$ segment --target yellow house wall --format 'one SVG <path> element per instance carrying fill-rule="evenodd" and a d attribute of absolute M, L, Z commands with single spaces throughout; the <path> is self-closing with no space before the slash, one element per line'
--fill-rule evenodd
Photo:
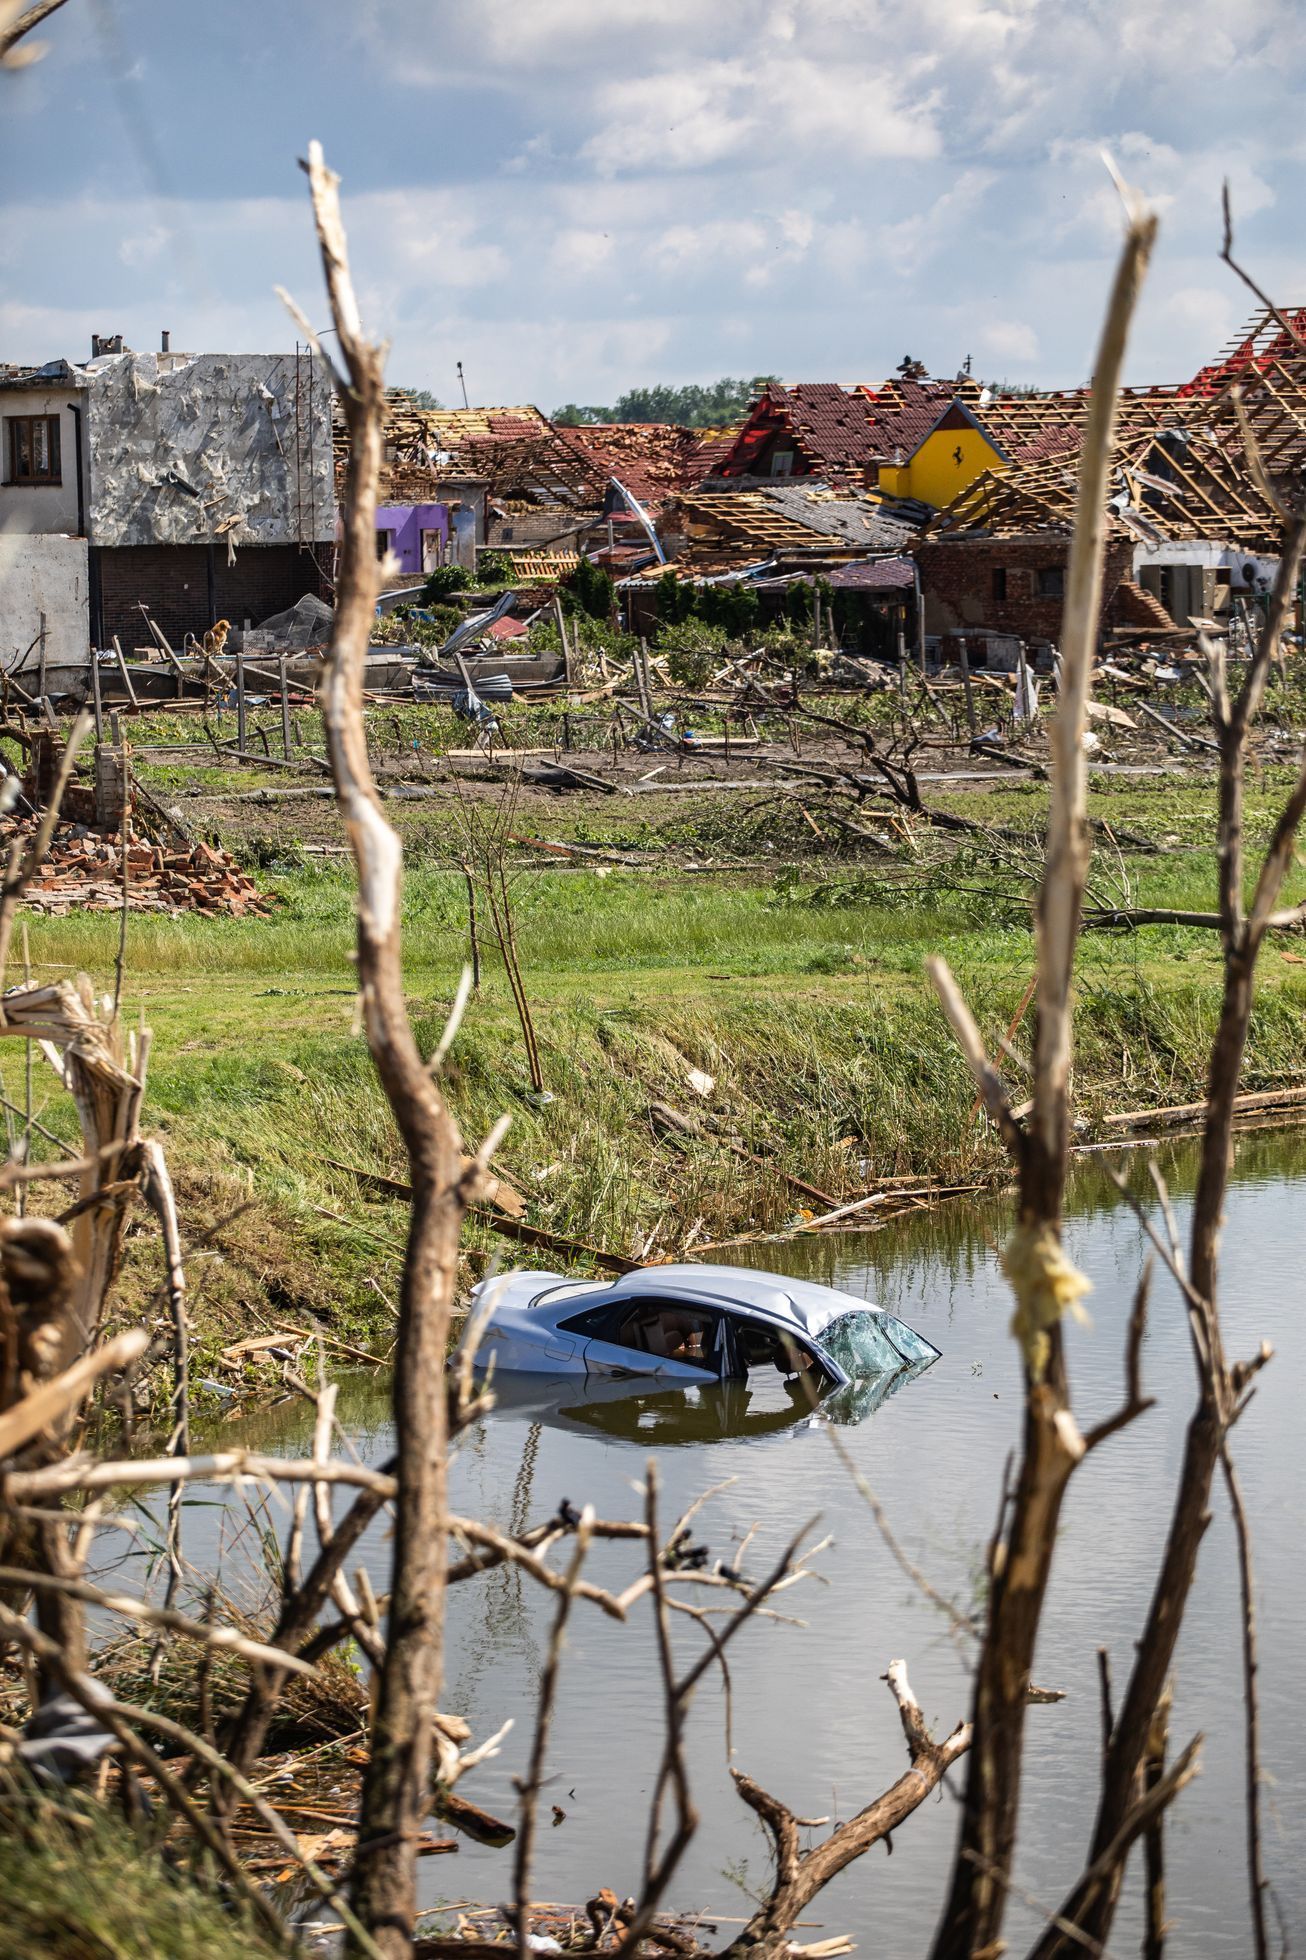
<path fill-rule="evenodd" d="M 909 497 L 942 509 L 986 470 L 1006 468 L 1003 457 L 979 430 L 969 427 L 937 430 L 927 437 L 905 467 L 884 467 L 880 473 L 880 487 L 893 495 Z"/>

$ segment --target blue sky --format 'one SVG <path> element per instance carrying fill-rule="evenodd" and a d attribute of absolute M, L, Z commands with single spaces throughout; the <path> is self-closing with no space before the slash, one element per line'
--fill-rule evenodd
<path fill-rule="evenodd" d="M 70 0 L 43 30 L 47 57 L 0 82 L 0 360 L 86 355 L 92 331 L 122 331 L 130 345 L 215 350 L 279 350 L 296 337 L 271 288 L 286 284 L 316 321 L 324 318 L 303 178 L 294 161 L 315 134 L 344 181 L 345 210 L 365 317 L 393 342 L 390 378 L 456 401 L 459 358 L 474 402 L 607 402 L 630 384 L 776 371 L 789 379 L 877 380 L 909 352 L 943 375 L 969 355 L 981 376 L 1066 386 L 1084 381 L 1120 221 L 1118 201 L 1099 158 L 1104 145 L 1162 212 L 1161 244 L 1130 354 L 1133 381 L 1182 379 L 1217 349 L 1251 309 L 1251 299 L 1218 262 L 1220 181 L 1232 180 L 1241 252 L 1282 301 L 1306 304 L 1305 8 L 1293 0 L 863 0 L 155 0 Z"/>

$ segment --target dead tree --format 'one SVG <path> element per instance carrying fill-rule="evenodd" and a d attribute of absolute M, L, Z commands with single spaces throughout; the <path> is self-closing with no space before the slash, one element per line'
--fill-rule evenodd
<path fill-rule="evenodd" d="M 1021 1762 L 1021 1711 L 1066 1484 L 1086 1453 L 1147 1407 L 1137 1373 L 1145 1287 L 1141 1287 L 1128 1339 L 1125 1400 L 1119 1412 L 1084 1438 L 1073 1417 L 1059 1323 L 1085 1286 L 1059 1247 L 1059 1224 L 1068 1136 L 1069 986 L 1088 861 L 1081 746 L 1094 621 L 1106 461 L 1129 297 L 1146 260 L 1154 225 L 1134 217 L 1098 362 L 1083 461 L 1066 615 L 1061 705 L 1054 730 L 1047 865 L 1038 912 L 1039 977 L 1034 1100 L 1028 1129 L 1017 1122 L 964 1003 L 941 962 L 933 963 L 936 984 L 990 1112 L 1020 1169 L 1020 1216 L 1003 1261 L 1018 1302 L 1013 1323 L 1025 1356 L 1024 1438 L 1017 1484 L 990 1559 L 990 1605 L 973 1698 L 974 1743 L 952 1887 L 933 1951 L 952 1960 L 997 1951 L 1015 1847 Z M 1279 507 L 1285 523 L 1282 556 L 1264 628 L 1238 697 L 1230 703 L 1222 654 L 1208 647 L 1213 712 L 1219 752 L 1219 927 L 1225 967 L 1221 1013 L 1212 1050 L 1188 1268 L 1184 1265 L 1158 1176 L 1170 1243 L 1147 1228 L 1186 1299 L 1198 1385 L 1163 1560 L 1120 1710 L 1107 1721 L 1098 1814 L 1086 1865 L 1033 1950 L 1039 1959 L 1105 1949 L 1129 1851 L 1140 1835 L 1147 1838 L 1152 1905 L 1148 1939 L 1157 1944 L 1162 1906 L 1160 1815 L 1195 1766 L 1196 1739 L 1162 1771 L 1169 1674 L 1195 1571 L 1217 1465 L 1225 1465 L 1239 1535 L 1247 1683 L 1247 1826 L 1254 1950 L 1266 1955 L 1265 1891 L 1259 1836 L 1255 1648 L 1248 1530 L 1229 1451 L 1229 1430 L 1247 1405 L 1252 1377 L 1269 1353 L 1231 1365 L 1225 1356 L 1216 1298 L 1219 1235 L 1228 1176 L 1237 1088 L 1249 1024 L 1256 962 L 1266 932 L 1287 922 L 1276 908 L 1306 804 L 1306 759 L 1262 861 L 1250 907 L 1243 906 L 1243 804 L 1248 735 L 1277 652 L 1302 559 L 1306 515 Z M 1243 423 L 1250 469 L 1264 477 L 1249 428 Z"/>
<path fill-rule="evenodd" d="M 496 796 L 482 803 L 464 794 L 456 779 L 458 824 L 462 836 L 457 858 L 467 886 L 474 987 L 479 985 L 476 891 L 478 881 L 483 890 L 520 1027 L 532 1091 L 539 1097 L 545 1089 L 537 1036 L 520 962 L 513 901 L 507 865 L 508 847 L 512 843 L 521 781 L 519 774 L 508 780 Z"/>
<path fill-rule="evenodd" d="M 81 1394 L 54 1394 L 49 1418 L 23 1439 L 20 1461 L 30 1468 L 63 1455 L 78 1412 L 97 1374 L 85 1365 L 98 1334 L 119 1268 L 126 1214 L 152 1176 L 140 1137 L 139 1122 L 149 1051 L 149 1033 L 125 1035 L 115 1006 L 98 999 L 87 976 L 72 982 L 23 987 L 0 997 L 0 1037 L 37 1043 L 75 1105 L 81 1132 L 82 1155 L 41 1169 L 48 1178 L 75 1177 L 79 1195 L 60 1223 L 34 1217 L 7 1220 L 0 1229 L 0 1425 L 36 1392 L 84 1380 Z M 83 718 L 72 729 L 53 791 L 33 837 L 21 849 L 15 844 L 0 890 L 0 988 L 17 908 L 48 850 L 88 722 Z M 0 1563 L 58 1576 L 69 1572 L 66 1527 L 56 1516 L 31 1521 L 0 1507 Z M 73 1656 L 84 1656 L 83 1607 L 65 1591 L 49 1589 L 37 1593 L 36 1610 L 41 1627 Z M 24 1174 L 10 1166 L 5 1183 Z"/>
<path fill-rule="evenodd" d="M 1218 851 L 1220 933 L 1223 965 L 1221 1012 L 1209 1063 L 1206 1109 L 1185 1283 L 1197 1387 L 1168 1534 L 1152 1600 L 1106 1756 L 1088 1869 L 1098 1868 L 1135 1799 L 1158 1707 L 1162 1704 L 1205 1530 L 1215 1473 L 1227 1448 L 1230 1429 L 1247 1404 L 1250 1380 L 1262 1360 L 1232 1364 L 1225 1355 L 1218 1305 L 1218 1249 L 1231 1160 L 1235 1103 L 1252 1007 L 1256 963 L 1294 853 L 1296 836 L 1306 808 L 1306 758 L 1260 865 L 1250 908 L 1245 907 L 1243 809 L 1249 729 L 1261 702 L 1297 585 L 1306 535 L 1306 515 L 1288 515 L 1279 567 L 1259 642 L 1235 701 L 1229 699 L 1222 658 L 1212 653 L 1213 720 L 1220 748 Z M 1093 1885 L 1084 1885 L 1067 1916 L 1091 1939 L 1106 1942 L 1124 1869 L 1118 1865 L 1099 1871 Z M 1249 1790 L 1249 1847 L 1256 1952 L 1267 1952 L 1255 1775 Z M 1068 1936 L 1049 1933 L 1038 1949 L 1041 1956 L 1075 1951 Z"/>
<path fill-rule="evenodd" d="M 352 1884 L 353 1907 L 387 1957 L 409 1953 L 416 1907 L 416 1838 L 428 1804 L 433 1732 L 441 1674 L 447 1501 L 447 1424 L 444 1380 L 462 1217 L 476 1177 L 464 1175 L 459 1130 L 415 1040 L 404 997 L 401 957 L 402 847 L 384 815 L 370 769 L 363 713 L 364 670 L 379 581 L 375 524 L 384 412 L 384 347 L 366 339 L 351 281 L 335 177 L 314 142 L 305 165 L 342 369 L 335 380 L 350 437 L 333 635 L 321 693 L 328 757 L 358 876 L 356 956 L 364 1026 L 371 1054 L 408 1154 L 412 1199 L 400 1292 L 394 1380 L 397 1481 L 390 1614 L 361 1809 L 359 1843 Z"/>
<path fill-rule="evenodd" d="M 1053 734 L 1046 867 L 1036 917 L 1038 981 L 1033 1110 L 1027 1129 L 1017 1122 L 972 1017 L 942 960 L 930 962 L 932 979 L 1019 1175 L 1019 1216 L 1003 1258 L 1017 1303 L 1012 1325 L 1023 1352 L 1025 1390 L 1022 1450 L 1009 1512 L 990 1552 L 988 1615 L 977 1666 L 972 1708 L 973 1741 L 950 1891 L 933 1948 L 937 1960 L 958 1960 L 997 1948 L 1017 1835 L 1027 1691 L 1065 1489 L 1088 1446 L 1072 1413 L 1060 1322 L 1087 1288 L 1061 1248 L 1060 1228 L 1069 1138 L 1072 970 L 1089 855 L 1083 737 L 1100 602 L 1108 478 L 1117 398 L 1128 327 L 1156 231 L 1155 218 L 1134 212 L 1130 219 L 1095 363 L 1095 378 L 1080 467 L 1079 496 L 1067 583 L 1061 692 Z M 1135 1412 L 1141 1400 L 1135 1379 L 1128 1384 L 1124 1416 Z"/>

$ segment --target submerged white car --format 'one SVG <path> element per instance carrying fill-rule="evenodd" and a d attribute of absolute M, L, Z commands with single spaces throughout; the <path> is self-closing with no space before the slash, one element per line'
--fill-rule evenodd
<path fill-rule="evenodd" d="M 465 1339 L 478 1339 L 474 1365 L 506 1373 L 681 1385 L 745 1380 L 754 1369 L 773 1368 L 785 1377 L 807 1377 L 817 1397 L 875 1378 L 922 1371 L 937 1359 L 940 1351 L 898 1319 L 845 1292 L 811 1282 L 731 1266 L 683 1264 L 641 1268 L 615 1281 L 574 1281 L 555 1274 L 525 1271 L 494 1277 L 475 1286 Z"/>

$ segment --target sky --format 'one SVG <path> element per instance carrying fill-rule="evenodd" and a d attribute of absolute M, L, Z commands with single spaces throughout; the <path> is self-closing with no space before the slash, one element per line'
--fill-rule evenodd
<path fill-rule="evenodd" d="M 389 379 L 459 403 L 458 360 L 472 403 L 609 403 L 628 386 L 776 372 L 788 380 L 879 381 L 907 354 L 946 376 L 970 358 L 980 378 L 1064 387 L 1085 381 L 1122 220 L 1102 149 L 1161 212 L 1161 239 L 1130 348 L 1128 380 L 1184 380 L 1232 336 L 1255 302 L 1219 260 L 1221 181 L 1231 182 L 1239 253 L 1281 303 L 1306 304 L 1305 8 L 1291 0 L 816 0 L 185 0 L 70 0 L 41 30 L 45 59 L 0 79 L 0 362 L 88 356 L 92 331 L 197 351 L 282 351 L 297 337 L 272 288 L 286 285 L 318 326 L 326 321 L 304 180 L 295 162 L 315 135 L 339 174 L 361 304 L 369 329 L 392 342 Z"/>

